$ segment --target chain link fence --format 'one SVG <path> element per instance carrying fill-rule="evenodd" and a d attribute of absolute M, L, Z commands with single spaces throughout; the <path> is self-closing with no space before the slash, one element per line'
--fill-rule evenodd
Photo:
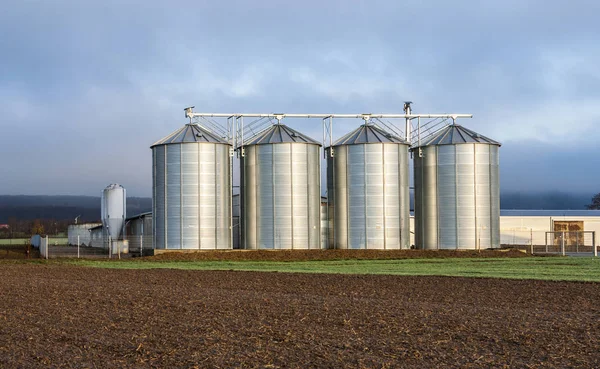
<path fill-rule="evenodd" d="M 521 229 L 501 229 L 501 246 L 520 249 L 535 254 L 540 254 L 587 255 L 597 255 L 597 246 L 594 231 L 559 231 L 553 232 L 519 228 Z"/>
<path fill-rule="evenodd" d="M 129 235 L 124 238 L 126 239 L 128 246 L 128 254 L 132 256 L 138 256 L 149 255 L 153 247 L 153 235 Z"/>
<path fill-rule="evenodd" d="M 546 232 L 545 237 L 545 253 L 550 253 L 566 255 L 569 254 L 592 254 L 597 257 L 597 250 L 595 236 L 595 232 L 591 231 L 555 231 L 553 232 Z"/>

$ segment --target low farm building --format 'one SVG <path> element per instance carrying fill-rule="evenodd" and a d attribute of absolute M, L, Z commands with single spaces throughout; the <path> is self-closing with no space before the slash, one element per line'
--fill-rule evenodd
<path fill-rule="evenodd" d="M 536 246 L 555 245 L 564 241 L 566 246 L 592 246 L 592 238 L 595 233 L 595 242 L 597 246 L 600 235 L 600 211 L 596 210 L 502 210 L 500 219 L 501 237 L 501 245 L 506 246 L 532 245 Z"/>
<path fill-rule="evenodd" d="M 91 229 L 101 225 L 101 223 L 86 223 L 82 224 L 73 224 L 68 226 L 68 245 L 77 245 L 78 243 L 82 246 L 90 246 L 91 240 L 91 235 L 90 231 Z"/>

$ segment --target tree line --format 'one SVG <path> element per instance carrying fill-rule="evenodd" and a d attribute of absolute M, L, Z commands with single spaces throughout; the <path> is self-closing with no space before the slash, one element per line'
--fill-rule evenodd
<path fill-rule="evenodd" d="M 62 233 L 66 235 L 69 224 L 74 223 L 69 220 L 45 219 L 24 220 L 13 217 L 9 217 L 7 224 L 9 228 L 0 228 L 0 238 L 4 239 L 11 238 L 28 238 L 35 234 L 46 235 L 57 235 Z"/>

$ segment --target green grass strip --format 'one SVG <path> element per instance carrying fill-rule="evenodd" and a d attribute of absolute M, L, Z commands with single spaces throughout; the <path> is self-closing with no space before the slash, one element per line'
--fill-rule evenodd
<path fill-rule="evenodd" d="M 129 260 L 54 260 L 47 262 L 54 264 L 66 264 L 102 268 L 125 269 L 155 269 L 162 268 L 188 270 L 223 270 L 273 272 L 363 274 L 405 275 L 410 276 L 448 276 L 526 279 L 600 282 L 600 259 L 589 257 L 532 257 L 530 258 L 463 258 L 429 259 L 371 260 L 306 261 L 298 262 L 250 261 L 151 261 Z"/>

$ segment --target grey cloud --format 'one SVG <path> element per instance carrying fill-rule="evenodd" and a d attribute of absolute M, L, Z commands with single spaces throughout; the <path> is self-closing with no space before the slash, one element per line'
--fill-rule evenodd
<path fill-rule="evenodd" d="M 564 164 L 570 178 L 592 176 L 589 170 L 599 133 L 594 128 L 600 116 L 600 72 L 595 62 L 600 55 L 595 37 L 599 30 L 595 18 L 600 8 L 596 1 L 549 2 L 539 1 L 402 1 L 313 1 L 285 4 L 277 1 L 171 2 L 116 1 L 90 2 L 60 1 L 12 1 L 0 15 L 1 51 L 0 66 L 1 156 L 10 156 L 11 179 L 0 179 L 0 193 L 96 193 L 109 182 L 122 182 L 132 195 L 150 195 L 150 144 L 185 123 L 182 108 L 191 104 L 204 111 L 400 112 L 404 99 L 414 100 L 415 112 L 449 112 L 474 113 L 476 117 L 461 124 L 507 143 L 502 149 L 502 187 L 554 188 L 563 185 L 564 179 L 553 179 L 552 161 Z M 525 149 L 510 142 L 536 139 L 540 161 L 519 160 Z M 294 121 L 289 124 L 319 139 L 322 134 L 319 122 Z M 339 121 L 334 128 L 337 137 L 361 123 Z M 571 147 L 583 148 L 588 155 L 577 160 Z M 580 189 L 593 190 L 594 181 L 578 181 Z M 569 146 L 552 144 L 568 142 Z"/>

